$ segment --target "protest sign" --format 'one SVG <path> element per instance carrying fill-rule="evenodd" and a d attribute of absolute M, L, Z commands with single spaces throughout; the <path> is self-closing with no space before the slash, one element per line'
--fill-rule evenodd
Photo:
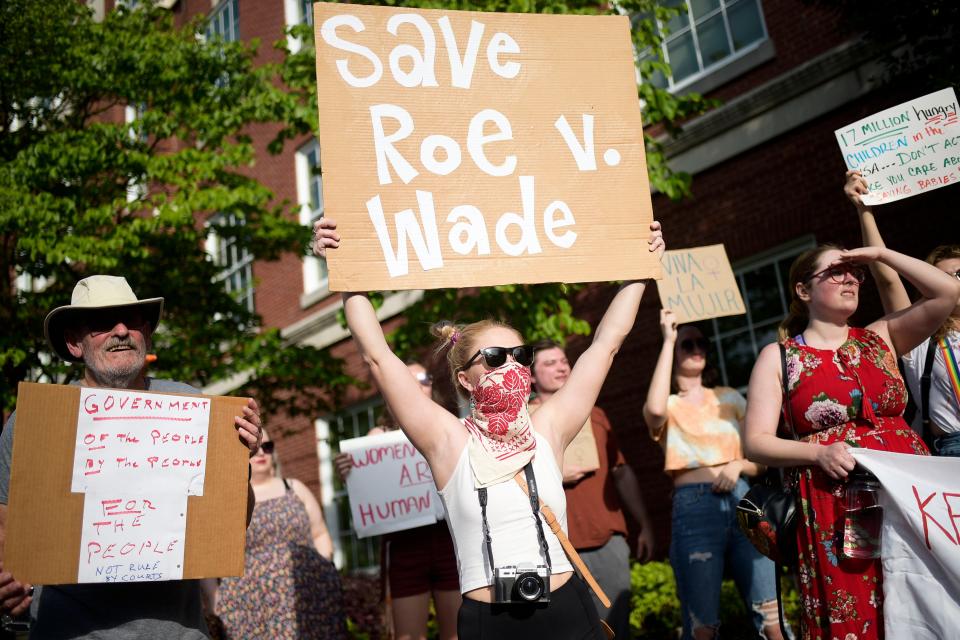
<path fill-rule="evenodd" d="M 443 517 L 443 510 L 428 463 L 400 430 L 387 433 L 340 441 L 340 451 L 351 456 L 352 468 L 346 482 L 354 530 L 360 538 L 432 524 Z"/>
<path fill-rule="evenodd" d="M 82 582 L 134 582 L 242 575 L 245 540 L 248 451 L 237 438 L 233 417 L 240 414 L 247 399 L 39 384 L 21 383 L 18 395 L 4 564 L 21 580 L 43 584 L 66 584 Z"/>
<path fill-rule="evenodd" d="M 659 263 L 646 249 L 652 215 L 629 20 L 626 16 L 536 15 L 405 9 L 316 2 L 314 10 L 320 134 L 325 208 L 337 221 L 342 243 L 328 258 L 330 290 L 388 290 L 546 282 L 580 282 L 659 277 Z"/>
<path fill-rule="evenodd" d="M 663 258 L 663 279 L 658 282 L 658 290 L 662 307 L 674 311 L 679 323 L 732 315 L 744 314 L 746 310 L 723 245 L 718 244 L 695 248 L 667 251 Z"/>
<path fill-rule="evenodd" d="M 870 194 L 863 196 L 864 203 L 870 205 L 884 204 L 960 182 L 960 129 L 958 125 L 958 102 L 953 88 L 947 88 L 885 110 L 839 129 L 835 133 L 848 169 L 859 170 L 868 182 Z"/>
<path fill-rule="evenodd" d="M 878 478 L 882 486 L 881 504 L 883 508 L 881 555 L 884 597 L 884 630 L 887 637 L 932 640 L 953 637 L 960 624 L 960 503 L 960 459 L 902 454 L 856 448 L 850 448 L 856 460 Z"/>

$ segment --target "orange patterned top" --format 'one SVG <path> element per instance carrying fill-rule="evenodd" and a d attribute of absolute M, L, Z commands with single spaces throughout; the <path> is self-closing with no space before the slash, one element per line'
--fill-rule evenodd
<path fill-rule="evenodd" d="M 745 414 L 746 400 L 737 390 L 728 387 L 704 388 L 704 398 L 701 404 L 695 405 L 675 394 L 671 394 L 668 399 L 666 426 L 658 438 L 665 453 L 665 472 L 670 473 L 697 468 L 723 464 L 742 457 L 741 430 Z"/>

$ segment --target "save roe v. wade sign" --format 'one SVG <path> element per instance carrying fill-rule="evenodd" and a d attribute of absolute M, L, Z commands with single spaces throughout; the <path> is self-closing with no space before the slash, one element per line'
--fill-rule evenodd
<path fill-rule="evenodd" d="M 384 290 L 546 282 L 576 282 L 659 277 L 660 265 L 646 247 L 652 215 L 628 17 L 622 16 L 556 16 L 401 9 L 317 2 L 314 6 L 320 130 L 326 215 L 336 218 L 343 241 L 329 260 L 331 290 Z"/>

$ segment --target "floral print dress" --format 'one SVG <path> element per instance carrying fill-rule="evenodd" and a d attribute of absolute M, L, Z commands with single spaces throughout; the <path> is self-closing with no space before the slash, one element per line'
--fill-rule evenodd
<path fill-rule="evenodd" d="M 311 537 L 309 518 L 303 503 L 289 487 L 281 497 L 257 502 L 247 532 L 244 576 L 237 578 L 224 578 L 220 584 L 218 610 L 227 639 L 250 639 L 278 640 L 313 639 L 341 639 L 346 637 L 342 591 L 337 568 L 317 552 Z"/>
<path fill-rule="evenodd" d="M 847 340 L 835 351 L 817 349 L 790 339 L 785 342 L 789 396 L 797 435 L 803 440 L 823 445 L 844 441 L 850 446 L 928 456 L 927 448 L 901 417 L 908 397 L 894 357 L 879 335 L 867 329 L 850 328 Z M 793 478 L 797 484 L 803 518 L 798 530 L 802 638 L 814 640 L 857 640 L 883 638 L 882 598 L 882 570 L 879 560 L 851 559 L 841 556 L 844 516 L 845 482 L 833 480 L 816 465 L 797 468 Z"/>

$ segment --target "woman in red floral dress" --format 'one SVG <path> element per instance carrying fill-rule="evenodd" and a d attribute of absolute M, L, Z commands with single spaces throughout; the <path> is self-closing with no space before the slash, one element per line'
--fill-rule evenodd
<path fill-rule="evenodd" d="M 907 395 L 896 365 L 896 354 L 907 352 L 938 328 L 956 304 L 960 283 L 925 262 L 885 249 L 870 247 L 847 251 L 826 244 L 799 255 L 789 272 L 792 297 L 789 317 L 781 324 L 780 337 L 786 348 L 789 399 L 799 443 L 787 435 L 777 437 L 777 426 L 782 407 L 780 348 L 775 344 L 764 347 L 754 368 L 749 385 L 745 445 L 749 459 L 773 466 L 795 467 L 803 518 L 797 535 L 800 553 L 801 629 L 803 639 L 856 640 L 883 638 L 882 599 L 882 574 L 879 560 L 850 559 L 841 555 L 845 479 L 856 463 L 847 449 L 855 447 L 924 455 L 928 450 L 901 417 Z M 922 297 L 908 309 L 882 318 L 861 329 L 848 326 L 847 321 L 857 308 L 860 287 L 865 277 L 864 261 L 885 263 L 914 284 Z"/>

